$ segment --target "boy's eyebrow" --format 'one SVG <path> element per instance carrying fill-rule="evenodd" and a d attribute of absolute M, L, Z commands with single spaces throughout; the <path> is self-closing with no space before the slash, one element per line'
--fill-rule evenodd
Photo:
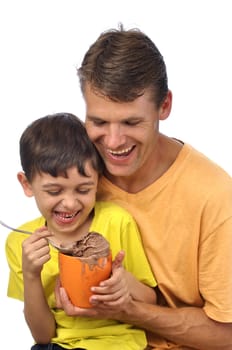
<path fill-rule="evenodd" d="M 61 186 L 62 185 L 58 183 L 54 183 L 50 182 L 50 183 L 43 184 L 42 187 L 46 189 L 46 188 L 53 187 Z M 88 185 L 93 185 L 96 183 L 93 181 L 87 181 L 83 182 L 81 182 L 77 185 L 79 186 Z"/>

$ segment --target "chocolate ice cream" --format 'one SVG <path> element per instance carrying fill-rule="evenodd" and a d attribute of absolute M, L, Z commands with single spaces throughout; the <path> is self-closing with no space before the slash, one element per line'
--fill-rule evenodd
<path fill-rule="evenodd" d="M 87 234 L 84 238 L 73 243 L 71 247 L 68 248 L 68 252 L 65 254 L 73 256 L 78 257 L 78 259 L 86 263 L 90 266 L 92 266 L 96 265 L 99 258 L 102 257 L 100 258 L 108 257 L 110 252 L 110 246 L 108 241 L 99 233 L 92 231 Z"/>

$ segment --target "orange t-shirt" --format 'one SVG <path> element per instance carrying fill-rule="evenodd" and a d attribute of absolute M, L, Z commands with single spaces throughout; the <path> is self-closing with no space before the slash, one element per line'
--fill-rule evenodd
<path fill-rule="evenodd" d="M 127 193 L 114 185 L 103 176 L 99 181 L 98 200 L 109 200 L 117 203 L 127 209 L 134 217 L 139 227 L 145 249 L 159 287 L 166 300 L 168 306 L 175 308 L 188 306 L 199 307 L 203 308 L 208 317 L 220 322 L 232 322 L 232 178 L 221 168 L 189 145 L 185 144 L 179 154 L 176 160 L 163 176 L 146 188 L 139 192 L 134 194 Z M 171 344 L 157 338 L 157 349 L 174 348 Z"/>

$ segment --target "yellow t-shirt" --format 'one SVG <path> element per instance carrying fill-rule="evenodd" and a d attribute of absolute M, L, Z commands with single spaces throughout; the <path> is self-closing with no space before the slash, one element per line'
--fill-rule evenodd
<path fill-rule="evenodd" d="M 98 200 L 106 200 L 115 202 L 127 209 L 133 216 L 138 224 L 144 247 L 158 284 L 159 288 L 164 296 L 168 306 L 175 308 L 191 306 L 203 308 L 209 317 L 220 322 L 232 322 L 232 179 L 227 173 L 199 152 L 194 149 L 189 145 L 184 145 L 176 160 L 163 176 L 143 190 L 135 194 L 127 193 L 114 185 L 103 176 L 99 181 Z M 163 340 L 154 340 L 151 344 L 157 344 L 157 348 L 172 348 Z"/>
<path fill-rule="evenodd" d="M 128 324 L 121 323 L 114 320 L 98 320 L 89 318 L 73 317 L 67 316 L 63 310 L 56 308 L 54 292 L 55 281 L 58 274 L 58 252 L 55 248 L 51 247 L 50 252 L 51 258 L 44 266 L 42 273 L 42 281 L 47 299 L 49 305 L 55 317 L 57 325 L 57 336 L 51 341 L 68 349 L 72 349 L 78 347 L 85 348 L 89 350 L 100 350 L 104 349 L 111 350 L 144 349 L 147 343 L 145 333 L 141 330 L 134 327 Z M 149 264 L 145 255 L 137 226 L 131 215 L 122 208 L 112 203 L 98 202 L 95 207 L 95 214 L 89 231 L 96 231 L 102 234 L 110 243 L 113 258 L 122 249 L 126 252 L 124 262 L 125 268 L 133 274 L 140 281 L 150 286 L 156 286 L 156 282 L 154 278 Z M 29 235 L 13 232 L 9 234 L 6 243 L 6 254 L 10 270 L 8 290 L 8 296 L 18 299 L 23 301 L 23 287 L 22 264 L 22 242 Z M 32 232 L 45 224 L 44 218 L 40 217 L 19 227 Z"/>

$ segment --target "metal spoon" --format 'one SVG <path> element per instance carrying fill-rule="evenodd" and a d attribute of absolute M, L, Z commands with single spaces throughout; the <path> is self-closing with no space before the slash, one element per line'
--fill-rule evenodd
<path fill-rule="evenodd" d="M 64 247 L 60 245 L 58 245 L 52 241 L 53 240 L 48 239 L 49 244 L 50 244 L 55 248 L 61 252 L 65 254 L 70 254 L 71 256 L 73 249 L 73 244 L 70 244 L 69 247 Z M 0 224 L 5 227 L 11 230 L 11 231 L 23 233 L 28 234 L 32 234 L 32 232 L 26 230 L 22 230 L 20 229 L 14 228 L 6 224 L 2 221 L 0 219 Z"/>

